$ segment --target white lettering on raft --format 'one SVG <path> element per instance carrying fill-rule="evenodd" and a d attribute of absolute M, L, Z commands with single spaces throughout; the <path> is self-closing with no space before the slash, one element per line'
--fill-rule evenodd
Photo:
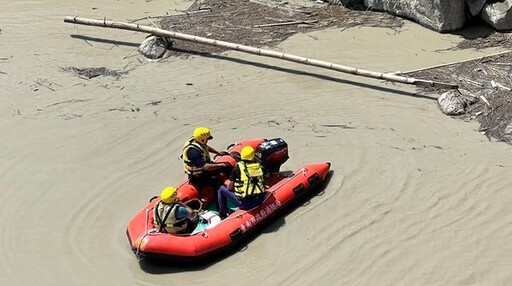
<path fill-rule="evenodd" d="M 278 209 L 281 205 L 280 201 L 276 200 L 270 204 L 260 210 L 254 214 L 255 215 L 248 220 L 240 225 L 241 232 L 245 232 L 267 217 Z"/>

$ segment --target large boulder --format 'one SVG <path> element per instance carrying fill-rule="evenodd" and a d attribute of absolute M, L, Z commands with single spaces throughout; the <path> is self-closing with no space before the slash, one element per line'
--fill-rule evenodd
<path fill-rule="evenodd" d="M 465 0 L 364 0 L 365 6 L 371 9 L 379 11 L 383 11 L 402 17 L 414 20 L 422 25 L 439 32 L 449 32 L 459 30 L 463 27 L 466 21 L 465 9 L 466 5 Z"/>
<path fill-rule="evenodd" d="M 486 4 L 480 14 L 481 19 L 483 20 L 499 31 L 508 31 L 512 30 L 512 0 L 506 0 L 499 2 L 495 2 Z"/>
<path fill-rule="evenodd" d="M 480 18 L 498 31 L 512 31 L 512 0 L 322 0 L 333 4 L 342 5 L 349 8 L 356 9 L 365 9 L 385 12 L 415 21 L 426 27 L 439 32 L 453 32 L 461 29 L 473 18 Z"/>
<path fill-rule="evenodd" d="M 488 0 L 465 0 L 466 2 L 466 4 L 471 15 L 471 16 L 475 16 L 479 15 L 485 5 L 487 1 Z"/>

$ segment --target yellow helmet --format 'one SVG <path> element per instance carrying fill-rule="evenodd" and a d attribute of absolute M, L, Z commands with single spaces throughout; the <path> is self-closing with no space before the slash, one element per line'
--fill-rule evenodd
<path fill-rule="evenodd" d="M 255 151 L 253 147 L 249 146 L 246 146 L 242 148 L 241 153 L 241 159 L 243 160 L 250 161 L 254 160 L 255 155 Z"/>
<path fill-rule="evenodd" d="M 173 187 L 168 187 L 163 190 L 162 191 L 160 196 L 163 203 L 170 204 L 177 200 L 177 192 L 175 188 Z"/>
<path fill-rule="evenodd" d="M 206 144 L 207 140 L 213 139 L 213 137 L 212 137 L 209 129 L 205 127 L 199 127 L 194 130 L 194 134 L 193 135 L 194 139 L 202 144 Z"/>

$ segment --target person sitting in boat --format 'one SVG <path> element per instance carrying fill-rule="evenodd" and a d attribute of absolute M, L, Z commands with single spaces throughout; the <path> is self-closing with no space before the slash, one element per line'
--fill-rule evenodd
<path fill-rule="evenodd" d="M 160 233 L 181 234 L 191 233 L 197 225 L 199 219 L 196 211 L 179 201 L 177 197 L 177 190 L 173 187 L 167 187 L 162 191 L 160 196 L 161 200 L 154 206 L 154 225 Z"/>
<path fill-rule="evenodd" d="M 261 164 L 255 160 L 255 149 L 249 145 L 242 148 L 240 155 L 240 160 L 234 167 L 228 180 L 226 180 L 225 185 L 220 186 L 218 193 L 219 215 L 221 218 L 225 218 L 228 214 L 227 201 L 228 200 L 241 209 L 250 209 L 259 205 L 264 201 L 265 195 L 264 178 Z"/>
<path fill-rule="evenodd" d="M 226 152 L 220 152 L 208 145 L 208 141 L 213 139 L 209 129 L 205 127 L 199 127 L 194 130 L 193 137 L 186 141 L 183 150 L 182 158 L 184 165 L 184 171 L 188 176 L 189 180 L 196 188 L 200 194 L 204 186 L 211 185 L 216 189 L 220 183 L 218 179 L 219 174 L 229 165 L 228 163 L 216 163 L 211 161 L 210 153 L 221 155 L 229 154 Z"/>

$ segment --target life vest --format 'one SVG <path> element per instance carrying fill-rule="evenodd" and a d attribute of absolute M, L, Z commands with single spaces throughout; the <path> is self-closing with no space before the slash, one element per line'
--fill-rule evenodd
<path fill-rule="evenodd" d="M 204 146 L 195 141 L 192 137 L 185 144 L 183 150 L 182 158 L 184 163 L 184 172 L 188 175 L 192 176 L 196 176 L 200 175 L 203 171 L 204 168 L 193 165 L 193 162 L 189 160 L 188 156 L 187 155 L 188 151 L 190 148 L 194 148 L 198 150 L 202 153 L 203 157 L 203 160 L 208 163 L 211 162 L 210 156 L 209 153 L 207 146 Z"/>
<path fill-rule="evenodd" d="M 252 196 L 260 195 L 264 193 L 264 187 L 263 172 L 260 164 L 256 162 L 239 161 L 237 165 L 240 171 L 240 178 L 234 181 L 235 192 L 238 198 L 244 198 Z"/>
<path fill-rule="evenodd" d="M 158 228 L 159 232 L 166 233 L 170 232 L 169 229 L 173 229 L 175 233 L 179 232 L 187 228 L 187 217 L 177 220 L 176 216 L 178 209 L 182 204 L 176 202 L 171 204 L 166 204 L 160 201 L 154 208 L 154 226 Z"/>

